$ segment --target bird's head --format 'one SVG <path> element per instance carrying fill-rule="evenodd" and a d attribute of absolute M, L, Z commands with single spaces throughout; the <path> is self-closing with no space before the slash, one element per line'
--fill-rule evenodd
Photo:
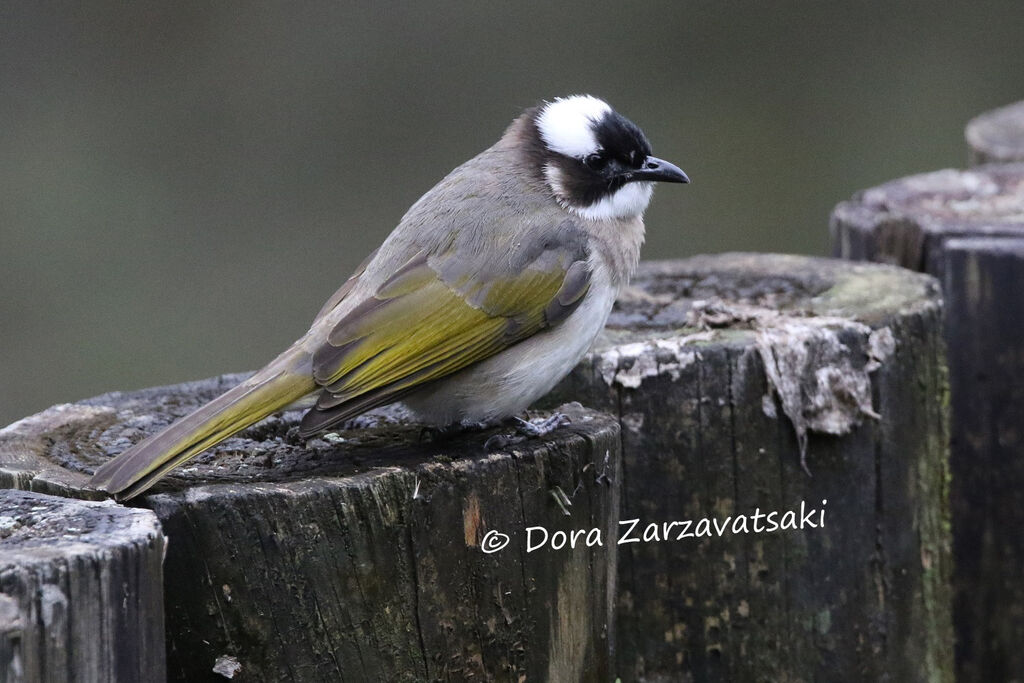
<path fill-rule="evenodd" d="M 564 207 L 584 217 L 597 220 L 639 217 L 650 202 L 654 181 L 689 183 L 685 173 L 675 165 L 652 156 L 650 143 L 637 125 L 617 112 L 603 100 L 587 95 L 576 95 L 545 103 L 530 112 L 531 134 L 536 136 L 533 163 L 554 196 Z"/>

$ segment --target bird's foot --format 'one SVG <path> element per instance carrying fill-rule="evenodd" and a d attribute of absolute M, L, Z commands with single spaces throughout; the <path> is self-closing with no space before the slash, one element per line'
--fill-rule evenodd
<path fill-rule="evenodd" d="M 523 441 L 529 438 L 542 437 L 571 422 L 570 418 L 566 415 L 561 413 L 554 413 L 549 417 L 535 421 L 514 417 L 509 420 L 516 431 L 511 434 L 501 433 L 495 434 L 488 438 L 484 445 L 485 449 L 489 451 L 498 450 Z"/>
<path fill-rule="evenodd" d="M 515 416 L 513 419 L 516 423 L 519 430 L 524 434 L 534 437 L 539 437 L 544 436 L 561 427 L 571 423 L 571 419 L 565 414 L 556 412 L 546 418 L 538 420 L 524 420 Z"/>

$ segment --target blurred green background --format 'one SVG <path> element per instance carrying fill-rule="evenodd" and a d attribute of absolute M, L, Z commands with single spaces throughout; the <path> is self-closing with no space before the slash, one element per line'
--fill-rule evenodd
<path fill-rule="evenodd" d="M 57 403 L 101 393 L 256 368 L 305 331 L 315 312 L 365 254 L 381 241 L 412 202 L 450 169 L 492 143 L 521 108 L 556 95 L 589 92 L 603 97 L 645 129 L 659 155 L 676 162 L 694 179 L 689 187 L 661 187 L 648 214 L 647 259 L 738 249 L 824 254 L 830 208 L 855 191 L 901 175 L 964 164 L 963 125 L 974 114 L 1024 97 L 1024 4 L 1018 0 L 932 3 L 817 2 L 370 3 L 256 4 L 176 2 L 2 3 L 0 22 L 0 425 Z"/>

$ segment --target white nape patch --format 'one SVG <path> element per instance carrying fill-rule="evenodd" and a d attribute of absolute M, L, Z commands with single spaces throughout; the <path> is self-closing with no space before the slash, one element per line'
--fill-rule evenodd
<path fill-rule="evenodd" d="M 538 130 L 546 146 L 551 150 L 571 157 L 582 158 L 592 153 L 599 151 L 600 147 L 593 130 L 593 123 L 600 120 L 612 108 L 607 103 L 595 97 L 587 95 L 578 95 L 565 98 L 559 98 L 546 105 L 537 119 Z"/>

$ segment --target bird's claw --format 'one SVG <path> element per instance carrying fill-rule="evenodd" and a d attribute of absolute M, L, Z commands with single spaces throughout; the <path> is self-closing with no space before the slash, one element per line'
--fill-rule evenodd
<path fill-rule="evenodd" d="M 561 427 L 571 423 L 570 418 L 566 414 L 556 412 L 548 417 L 538 421 L 525 420 L 518 417 L 513 418 L 520 432 L 531 437 L 537 437 L 544 436 Z"/>
<path fill-rule="evenodd" d="M 567 415 L 560 413 L 555 413 L 550 416 L 538 421 L 525 420 L 518 417 L 512 417 L 512 422 L 516 433 L 511 434 L 501 433 L 494 434 L 485 441 L 484 448 L 488 451 L 499 450 L 508 446 L 520 443 L 528 438 L 535 438 L 544 436 L 559 428 L 572 422 Z"/>

